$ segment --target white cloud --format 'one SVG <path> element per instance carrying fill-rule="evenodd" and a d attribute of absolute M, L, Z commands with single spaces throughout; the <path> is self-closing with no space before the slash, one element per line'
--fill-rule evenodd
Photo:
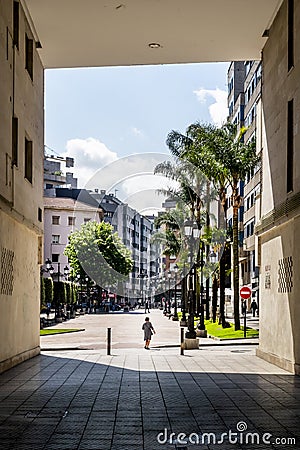
<path fill-rule="evenodd" d="M 94 188 L 104 189 L 108 192 L 115 193 L 122 202 L 127 203 L 136 210 L 140 211 L 145 209 L 161 208 L 162 199 L 166 196 L 159 196 L 157 190 L 168 186 L 172 183 L 163 176 L 154 175 L 154 168 L 160 163 L 170 159 L 170 155 L 163 153 L 144 153 L 140 154 L 134 154 L 126 156 L 115 161 L 96 171 L 84 186 L 88 189 L 96 189 Z"/>
<path fill-rule="evenodd" d="M 133 134 L 133 135 L 141 137 L 145 135 L 144 134 L 143 131 L 135 127 L 132 127 L 131 130 Z"/>
<path fill-rule="evenodd" d="M 203 104 L 205 104 L 209 98 L 214 98 L 215 102 L 209 105 L 209 112 L 212 120 L 216 125 L 221 126 L 226 120 L 228 115 L 227 98 L 227 92 L 219 89 L 219 88 L 212 90 L 200 88 L 201 89 L 193 91 L 194 94 L 196 94 L 198 100 Z"/>
<path fill-rule="evenodd" d="M 72 139 L 67 142 L 66 149 L 67 150 L 62 156 L 66 157 L 66 156 L 74 158 L 74 176 L 78 178 L 78 187 L 83 187 L 86 183 L 94 174 L 97 170 L 118 159 L 117 154 L 108 149 L 105 144 L 94 138 L 88 138 L 86 139 Z"/>

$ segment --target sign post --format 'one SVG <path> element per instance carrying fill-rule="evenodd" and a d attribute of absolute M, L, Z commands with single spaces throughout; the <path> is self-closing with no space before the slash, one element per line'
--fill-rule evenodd
<path fill-rule="evenodd" d="M 248 286 L 244 286 L 240 288 L 240 295 L 243 300 L 242 301 L 243 306 L 242 310 L 244 315 L 244 335 L 245 339 L 247 337 L 246 330 L 246 309 L 247 311 L 246 304 L 246 300 L 251 297 L 252 291 Z"/>

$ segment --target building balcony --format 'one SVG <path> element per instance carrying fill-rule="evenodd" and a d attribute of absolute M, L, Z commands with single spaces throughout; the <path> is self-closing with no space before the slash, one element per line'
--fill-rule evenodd
<path fill-rule="evenodd" d="M 254 234 L 246 238 L 244 238 L 243 245 L 244 250 L 248 252 L 249 251 L 251 251 L 255 249 L 255 236 Z"/>
<path fill-rule="evenodd" d="M 255 205 L 253 205 L 253 206 L 249 208 L 245 213 L 244 211 L 244 215 L 243 217 L 244 223 L 246 223 L 250 221 L 250 220 L 255 218 Z"/>
<path fill-rule="evenodd" d="M 248 257 L 248 253 L 244 248 L 240 247 L 239 247 L 239 257 L 240 259 L 244 259 Z"/>
<path fill-rule="evenodd" d="M 258 170 L 247 184 L 245 184 L 244 189 L 244 199 L 260 182 L 261 170 Z"/>
<path fill-rule="evenodd" d="M 46 183 L 50 182 L 52 183 L 65 184 L 66 182 L 66 177 L 62 175 L 58 175 L 54 174 L 44 173 L 44 182 Z"/>

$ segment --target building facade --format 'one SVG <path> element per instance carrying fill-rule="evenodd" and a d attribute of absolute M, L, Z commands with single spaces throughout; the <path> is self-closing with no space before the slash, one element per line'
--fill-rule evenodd
<path fill-rule="evenodd" d="M 43 102 L 44 90 L 43 67 L 37 51 L 32 29 L 19 2 L 3 0 L 0 6 L 0 161 L 0 325 L 0 372 L 40 352 L 39 325 L 39 265 L 42 260 L 43 208 L 42 188 L 43 184 L 44 107 Z"/>
<path fill-rule="evenodd" d="M 79 229 L 81 225 L 91 221 L 101 222 L 103 217 L 103 213 L 101 208 L 94 207 L 71 198 L 55 197 L 44 197 L 44 262 L 48 259 L 50 259 L 55 269 L 56 273 L 62 272 L 59 269 L 68 264 L 68 258 L 64 254 L 65 247 L 68 243 L 68 236 L 73 232 Z"/>
<path fill-rule="evenodd" d="M 244 142 L 248 143 L 255 139 L 256 143 L 256 151 L 260 156 L 262 151 L 261 129 L 261 82 L 262 66 L 261 61 L 241 61 L 237 62 L 232 62 L 228 71 L 228 91 L 229 121 L 237 125 L 238 131 L 245 126 Z M 259 241 L 254 231 L 256 224 L 260 217 L 260 197 L 261 175 L 261 164 L 259 164 L 252 173 L 247 174 L 247 178 L 239 183 L 239 190 L 240 194 L 244 199 L 239 211 L 239 233 L 240 285 L 242 286 L 246 285 L 252 289 L 252 297 L 247 300 L 247 306 L 249 311 L 253 299 L 256 299 L 259 307 L 259 291 L 258 287 L 259 281 L 259 263 L 257 258 Z M 232 226 L 232 209 L 229 201 L 228 206 L 228 226 Z"/>
<path fill-rule="evenodd" d="M 55 7 L 52 1 L 2 0 L 0 6 L 0 232 L 1 270 L 0 303 L 0 372 L 39 352 L 39 278 L 42 261 L 43 205 L 43 158 L 44 100 L 43 67 L 65 67 L 176 63 L 227 60 L 256 60 L 262 50 L 263 77 L 261 113 L 262 137 L 262 169 L 260 201 L 261 217 L 254 230 L 260 244 L 258 253 L 255 257 L 260 268 L 260 342 L 259 355 L 291 371 L 300 372 L 300 330 L 298 322 L 300 304 L 298 300 L 300 277 L 299 231 L 300 227 L 300 165 L 299 161 L 300 65 L 299 35 L 300 29 L 300 3 L 294 0 L 264 1 L 255 9 L 250 2 L 244 1 L 242 10 L 251 25 L 244 33 L 245 23 L 239 19 L 241 8 L 236 8 L 233 2 L 218 2 L 218 15 L 211 13 L 216 4 L 212 1 L 194 2 L 187 9 L 184 2 L 176 0 L 177 7 L 170 9 L 168 2 L 141 2 L 140 14 L 143 26 L 136 27 L 135 7 L 124 18 L 126 30 L 120 41 L 118 31 L 121 9 L 113 14 L 102 2 L 94 2 L 94 9 L 86 10 L 88 19 L 83 23 L 79 7 L 83 2 L 63 8 Z M 156 17 L 166 17 L 158 39 L 157 51 L 153 49 L 145 36 L 152 36 L 157 29 Z M 172 32 L 177 23 L 187 39 L 181 40 Z M 108 37 L 105 41 L 95 38 L 105 25 Z M 228 21 L 223 19 L 227 14 L 234 25 L 228 34 Z M 215 39 L 207 40 L 207 26 L 211 28 Z M 196 16 L 197 26 L 189 26 Z M 53 34 L 53 22 L 58 26 Z M 79 27 L 85 31 L 78 34 Z"/>
<path fill-rule="evenodd" d="M 300 217 L 300 83 L 300 48 L 299 44 L 300 22 L 300 5 L 299 1 L 285 0 L 268 31 L 268 39 L 262 53 L 263 69 L 262 100 L 263 146 L 261 199 L 261 218 L 255 229 L 261 244 L 260 265 L 260 295 L 261 299 L 260 316 L 260 342 L 258 354 L 262 357 L 291 371 L 300 372 L 300 329 L 299 325 L 300 309 L 299 295 L 300 283 L 300 253 L 299 249 Z"/>

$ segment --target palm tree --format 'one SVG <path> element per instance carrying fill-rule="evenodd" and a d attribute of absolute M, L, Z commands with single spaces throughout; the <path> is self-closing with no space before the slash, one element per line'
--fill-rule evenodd
<path fill-rule="evenodd" d="M 155 243 L 163 245 L 163 253 L 168 256 L 173 255 L 178 255 L 182 246 L 180 231 L 182 227 L 184 213 L 177 208 L 176 209 L 162 213 L 155 219 L 154 224 L 157 231 L 153 234 L 151 239 L 153 243 Z M 164 228 L 164 232 L 158 229 L 163 226 Z"/>
<path fill-rule="evenodd" d="M 226 187 L 231 186 L 231 202 L 233 210 L 233 275 L 234 297 L 234 313 L 235 329 L 240 330 L 239 285 L 239 259 L 238 250 L 239 246 L 238 237 L 238 213 L 242 200 L 238 190 L 240 180 L 244 180 L 247 174 L 256 167 L 260 159 L 256 154 L 255 142 L 243 143 L 243 137 L 246 129 L 242 129 L 237 134 L 237 126 L 231 123 L 227 123 L 219 128 L 211 124 L 207 125 L 196 122 L 187 128 L 186 136 L 174 131 L 168 134 L 167 144 L 174 155 L 190 162 L 203 172 L 213 183 L 218 191 L 221 203 L 225 208 L 226 202 Z"/>

